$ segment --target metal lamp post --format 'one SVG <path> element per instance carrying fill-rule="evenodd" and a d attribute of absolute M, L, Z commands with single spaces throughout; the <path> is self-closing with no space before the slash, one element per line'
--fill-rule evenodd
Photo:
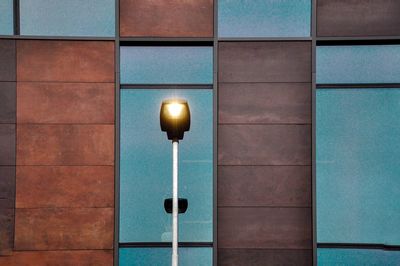
<path fill-rule="evenodd" d="M 173 152 L 173 187 L 172 210 L 172 266 L 178 266 L 178 210 L 179 212 L 178 205 L 178 150 L 179 140 L 183 140 L 184 133 L 190 129 L 190 113 L 189 106 L 186 100 L 180 99 L 169 99 L 162 102 L 160 113 L 160 122 L 161 130 L 167 132 L 167 136 L 169 140 L 172 140 Z"/>

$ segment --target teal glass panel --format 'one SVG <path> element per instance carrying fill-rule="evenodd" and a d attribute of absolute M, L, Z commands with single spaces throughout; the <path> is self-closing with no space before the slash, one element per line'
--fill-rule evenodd
<path fill-rule="evenodd" d="M 398 266 L 400 261 L 400 251 L 386 251 L 377 249 L 341 249 L 321 248 L 317 248 L 317 258 L 318 266 L 332 266 L 336 265 L 345 266 L 387 266 Z"/>
<path fill-rule="evenodd" d="M 212 242 L 213 214 L 213 105 L 212 90 L 204 89 L 159 90 L 155 89 L 122 89 L 121 94 L 120 183 L 120 242 L 171 242 L 171 214 L 167 214 L 164 209 L 164 199 L 172 197 L 172 144 L 165 132 L 161 132 L 159 117 L 161 103 L 164 99 L 176 97 L 184 98 L 188 101 L 191 112 L 191 126 L 190 131 L 185 133 L 184 139 L 179 142 L 179 197 L 188 199 L 188 208 L 186 213 L 179 215 L 179 242 Z"/>
<path fill-rule="evenodd" d="M 311 0 L 222 0 L 218 0 L 218 33 L 219 37 L 309 37 L 311 26 Z"/>
<path fill-rule="evenodd" d="M 400 224 L 400 159 L 400 89 L 379 89 L 318 89 L 316 107 L 316 147 L 317 239 L 318 243 L 373 243 L 393 245 L 400 245 L 400 236 L 398 228 Z"/>
<path fill-rule="evenodd" d="M 357 46 L 321 46 L 317 47 L 317 83 L 324 84 L 330 84 L 335 83 L 340 84 L 363 83 L 400 83 L 400 45 L 359 45 Z"/>
<path fill-rule="evenodd" d="M 14 31 L 13 10 L 13 0 L 1 0 L 0 3 L 0 35 L 13 35 Z"/>
<path fill-rule="evenodd" d="M 20 29 L 21 35 L 59 36 L 88 36 L 111 37 L 115 37 L 115 0 L 20 0 Z"/>
<path fill-rule="evenodd" d="M 119 248 L 119 261 L 120 266 L 171 266 L 171 248 Z M 179 265 L 184 266 L 212 266 L 212 248 L 198 247 L 192 248 L 179 248 Z"/>
<path fill-rule="evenodd" d="M 213 84 L 213 52 L 212 47 L 121 47 L 121 83 L 124 84 Z"/>

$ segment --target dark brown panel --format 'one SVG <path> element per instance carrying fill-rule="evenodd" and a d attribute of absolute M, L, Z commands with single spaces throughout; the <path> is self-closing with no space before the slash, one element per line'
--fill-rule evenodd
<path fill-rule="evenodd" d="M 47 40 L 43 41 L 35 40 L 21 40 L 17 42 L 17 73 L 18 81 L 56 81 L 79 82 L 114 82 L 114 42 L 78 41 L 51 41 Z"/>
<path fill-rule="evenodd" d="M 93 166 L 81 167 L 63 166 L 59 167 L 37 166 L 17 166 L 17 177 L 16 206 L 18 208 L 62 207 L 113 207 L 114 203 L 114 166 Z"/>
<path fill-rule="evenodd" d="M 114 84 L 110 83 L 41 83 L 19 82 L 17 87 L 18 93 L 18 123 L 114 123 Z"/>
<path fill-rule="evenodd" d="M 17 165 L 114 165 L 114 125 L 27 125 L 20 124 L 17 129 Z"/>
<path fill-rule="evenodd" d="M 54 208 L 50 209 L 16 209 L 15 226 L 15 250 L 46 250 L 69 249 L 112 249 L 113 245 L 113 234 L 114 230 L 113 223 L 113 208 Z"/>
<path fill-rule="evenodd" d="M 318 0 L 317 19 L 317 36 L 376 36 L 380 35 L 383 36 L 400 35 L 400 1 L 396 0 Z"/>
<path fill-rule="evenodd" d="M 219 83 L 219 123 L 311 123 L 311 84 L 307 83 L 240 83 L 236 84 L 228 83 Z"/>
<path fill-rule="evenodd" d="M 218 163 L 221 165 L 311 165 L 311 127 L 308 125 L 220 125 L 218 128 Z"/>
<path fill-rule="evenodd" d="M 113 266 L 113 252 L 110 250 L 88 250 L 86 251 L 35 251 L 13 252 L 12 256 L 0 257 L 0 265 L 15 266 Z"/>
<path fill-rule="evenodd" d="M 15 166 L 0 166 L 0 209 L 9 208 L 14 208 L 15 202 Z"/>
<path fill-rule="evenodd" d="M 312 249 L 311 224 L 311 208 L 218 208 L 218 244 L 219 248 L 236 248 L 295 249 Z"/>
<path fill-rule="evenodd" d="M 14 82 L 0 82 L 0 123 L 15 123 L 16 119 L 15 120 L 16 114 L 16 83 Z"/>
<path fill-rule="evenodd" d="M 219 44 L 219 82 L 311 82 L 311 42 L 223 42 Z"/>
<path fill-rule="evenodd" d="M 311 207 L 311 167 L 307 166 L 220 166 L 218 169 L 218 206 L 274 206 Z"/>
<path fill-rule="evenodd" d="M 137 37 L 213 37 L 213 0 L 187 0 L 183 1 L 179 0 L 143 0 L 139 1 L 133 0 L 121 0 L 120 5 L 120 34 L 123 38 L 132 36 Z"/>
<path fill-rule="evenodd" d="M 16 79 L 16 62 L 15 41 L 13 40 L 0 40 L 0 81 L 15 81 Z"/>
<path fill-rule="evenodd" d="M 15 124 L 0 124 L 0 165 L 15 165 Z"/>
<path fill-rule="evenodd" d="M 221 266 L 266 266 L 264 265 L 272 266 L 276 265 L 283 266 L 308 266 L 312 265 L 312 250 L 274 250 L 252 249 L 218 249 L 218 265 Z"/>
<path fill-rule="evenodd" d="M 14 229 L 14 209 L 10 209 L 0 208 L 0 256 L 3 255 L 9 255 L 12 251 L 13 247 Z"/>

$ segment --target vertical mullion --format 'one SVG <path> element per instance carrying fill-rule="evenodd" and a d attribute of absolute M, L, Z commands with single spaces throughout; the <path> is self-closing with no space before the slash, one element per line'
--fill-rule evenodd
<path fill-rule="evenodd" d="M 14 30 L 14 35 L 20 35 L 20 0 L 14 0 L 13 5 L 13 12 Z"/>
<path fill-rule="evenodd" d="M 312 212 L 312 245 L 313 265 L 316 266 L 317 264 L 317 227 L 316 198 L 316 55 L 317 21 L 317 0 L 312 0 L 312 17 L 311 24 L 312 46 L 312 102 L 311 110 L 312 112 L 312 159 Z"/>

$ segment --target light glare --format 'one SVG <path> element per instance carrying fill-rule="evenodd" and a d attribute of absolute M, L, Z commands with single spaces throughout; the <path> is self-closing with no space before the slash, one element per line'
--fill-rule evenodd
<path fill-rule="evenodd" d="M 171 103 L 167 105 L 167 109 L 170 115 L 175 118 L 179 117 L 181 114 L 184 106 L 182 105 L 184 104 L 176 103 Z"/>

